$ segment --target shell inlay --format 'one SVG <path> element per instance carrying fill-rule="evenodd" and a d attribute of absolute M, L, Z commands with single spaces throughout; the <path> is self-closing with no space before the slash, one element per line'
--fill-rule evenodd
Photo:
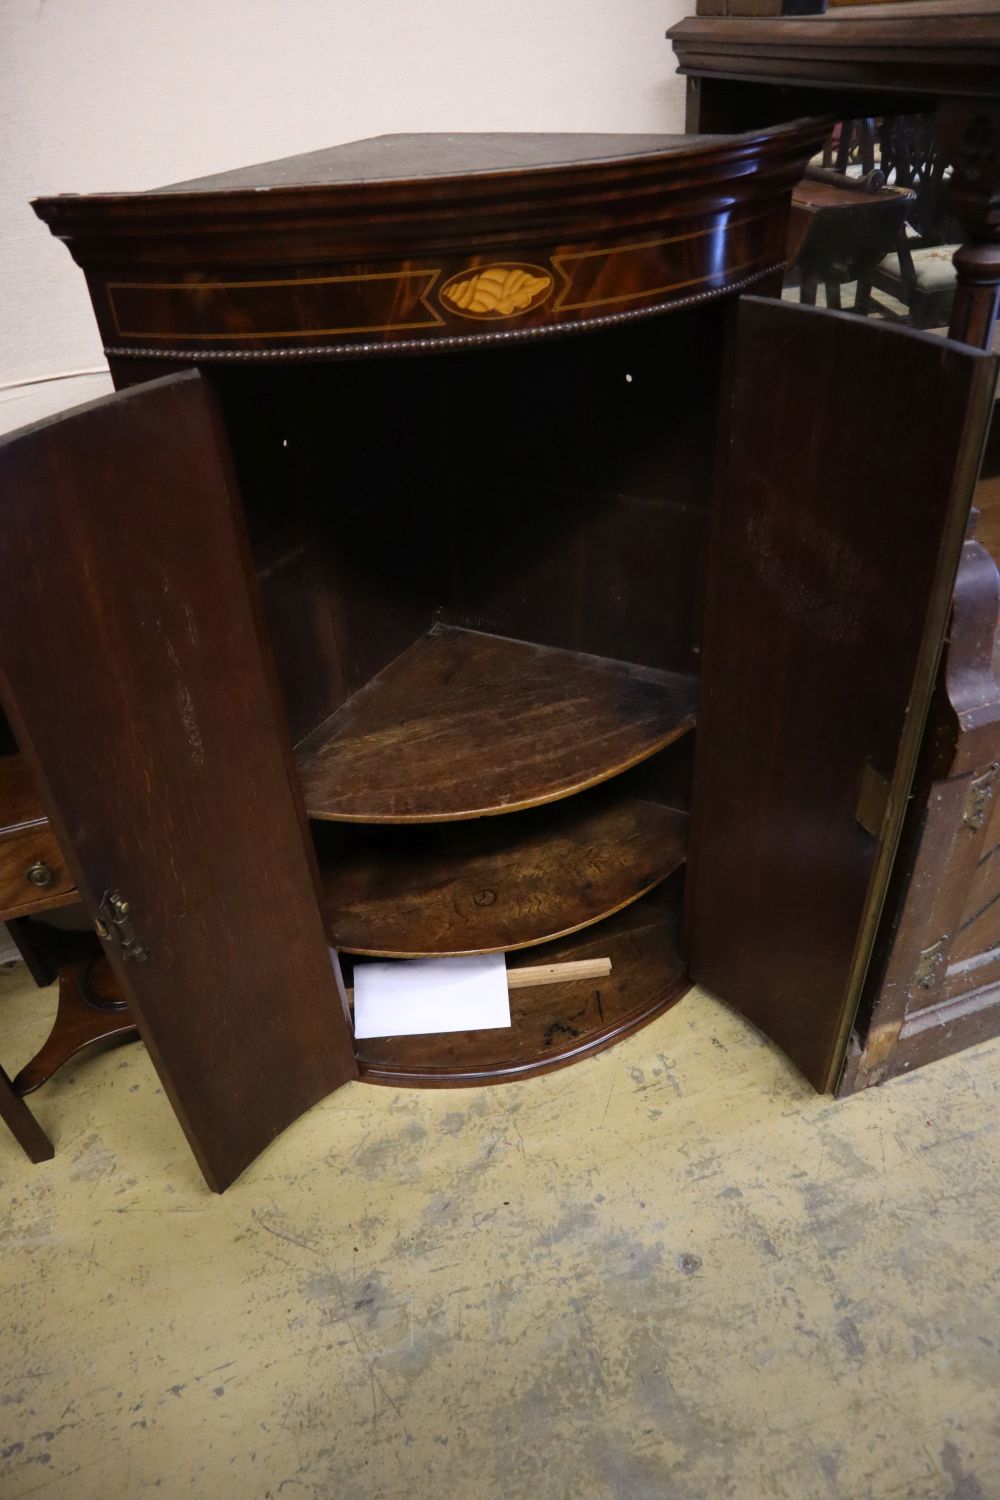
<path fill-rule="evenodd" d="M 515 316 L 536 307 L 548 297 L 553 289 L 554 279 L 550 273 L 539 268 L 515 265 L 494 265 L 472 273 L 459 273 L 445 284 L 441 292 L 442 301 L 463 316 L 477 318 L 493 318 Z"/>

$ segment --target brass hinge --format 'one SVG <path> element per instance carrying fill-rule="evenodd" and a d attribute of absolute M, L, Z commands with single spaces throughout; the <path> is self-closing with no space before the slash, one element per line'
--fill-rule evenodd
<path fill-rule="evenodd" d="M 963 808 L 962 821 L 964 825 L 976 830 L 981 829 L 984 825 L 1000 765 L 994 763 L 983 773 L 973 779 L 970 784 Z"/>
<path fill-rule="evenodd" d="M 913 980 L 914 988 L 930 989 L 936 979 L 938 971 L 945 960 L 945 945 L 947 941 L 947 933 L 920 954 Z"/>
<path fill-rule="evenodd" d="M 95 924 L 98 935 L 104 940 L 116 942 L 120 946 L 123 962 L 131 959 L 137 962 L 146 962 L 150 952 L 138 942 L 129 914 L 131 905 L 117 891 L 103 895 L 98 908 L 100 915 Z"/>
<path fill-rule="evenodd" d="M 870 759 L 866 759 L 862 771 L 856 810 L 856 821 L 873 837 L 880 837 L 882 830 L 891 788 L 889 779 L 876 769 Z"/>

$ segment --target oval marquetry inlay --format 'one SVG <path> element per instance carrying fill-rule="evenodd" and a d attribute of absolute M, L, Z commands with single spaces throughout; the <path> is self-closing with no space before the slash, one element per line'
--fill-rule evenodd
<path fill-rule="evenodd" d="M 536 266 L 497 264 L 471 273 L 459 272 L 443 286 L 440 296 L 445 305 L 464 316 L 472 318 L 499 318 L 522 314 L 543 303 L 553 291 L 554 279 L 550 273 Z"/>

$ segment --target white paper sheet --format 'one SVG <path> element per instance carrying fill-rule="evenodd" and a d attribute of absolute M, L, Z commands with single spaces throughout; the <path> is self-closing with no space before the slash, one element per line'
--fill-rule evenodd
<path fill-rule="evenodd" d="M 472 956 L 382 962 L 357 962 L 354 971 L 355 1036 L 364 1038 L 503 1028 L 511 1026 L 505 957 L 503 953 Z"/>

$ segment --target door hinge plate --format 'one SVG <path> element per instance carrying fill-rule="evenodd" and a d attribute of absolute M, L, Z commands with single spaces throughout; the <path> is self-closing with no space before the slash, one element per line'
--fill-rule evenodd
<path fill-rule="evenodd" d="M 146 962 L 149 957 L 149 950 L 138 941 L 130 916 L 130 904 L 118 891 L 104 894 L 99 904 L 99 917 L 95 925 L 99 936 L 104 940 L 113 942 L 120 948 L 123 961 Z"/>
<path fill-rule="evenodd" d="M 986 821 L 1000 764 L 995 763 L 971 781 L 964 805 L 962 816 L 962 824 L 976 830 L 982 829 Z"/>
<path fill-rule="evenodd" d="M 856 809 L 856 821 L 873 837 L 879 837 L 882 832 L 890 791 L 890 781 L 867 759 L 863 767 Z"/>
<path fill-rule="evenodd" d="M 939 971 L 945 961 L 946 953 L 947 933 L 932 945 L 920 953 L 913 980 L 914 987 L 920 989 L 930 989 L 936 980 Z"/>

